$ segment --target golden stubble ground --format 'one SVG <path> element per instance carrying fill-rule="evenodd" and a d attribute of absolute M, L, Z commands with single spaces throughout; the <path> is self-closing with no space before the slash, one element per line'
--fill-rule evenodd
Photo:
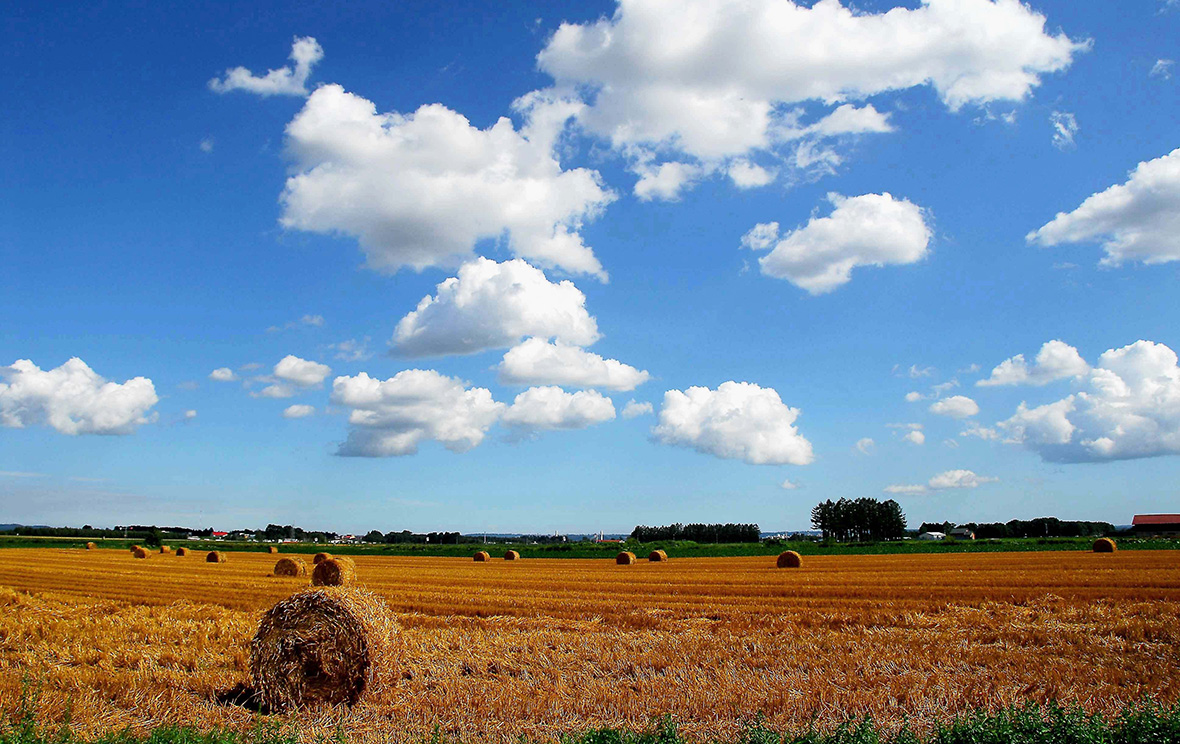
<path fill-rule="evenodd" d="M 776 729 L 831 728 L 848 717 L 870 715 L 889 730 L 906 721 L 917 729 L 974 709 L 1054 700 L 1109 714 L 1145 698 L 1168 704 L 1180 701 L 1180 552 L 1128 551 L 1107 555 L 1074 552 L 985 554 L 805 557 L 803 569 L 775 569 L 774 558 L 685 559 L 620 567 L 607 560 L 531 560 L 476 563 L 469 559 L 356 557 L 360 584 L 384 598 L 399 625 L 394 658 L 383 672 L 382 692 L 351 709 L 303 711 L 279 719 L 309 740 L 342 733 L 360 741 L 419 739 L 437 727 L 464 740 L 506 742 L 522 735 L 543 739 L 593 726 L 642 727 L 669 713 L 691 738 L 728 737 L 757 713 Z M 306 580 L 271 577 L 277 555 L 232 553 L 225 564 L 206 564 L 200 556 L 155 555 L 142 561 L 116 550 L 13 549 L 0 553 L 0 715 L 11 717 L 26 686 L 39 690 L 38 715 L 48 725 L 68 719 L 83 736 L 129 727 L 136 732 L 163 724 L 249 729 L 257 716 L 244 708 L 216 703 L 216 693 L 248 680 L 248 645 L 263 610 L 307 585 Z"/>

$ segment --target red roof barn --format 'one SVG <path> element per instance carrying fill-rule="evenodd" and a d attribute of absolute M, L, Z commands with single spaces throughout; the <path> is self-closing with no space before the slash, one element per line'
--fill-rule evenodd
<path fill-rule="evenodd" d="M 1180 535 L 1180 514 L 1148 514 L 1144 515 L 1135 515 L 1132 522 L 1133 530 L 1138 534 L 1163 535 Z"/>

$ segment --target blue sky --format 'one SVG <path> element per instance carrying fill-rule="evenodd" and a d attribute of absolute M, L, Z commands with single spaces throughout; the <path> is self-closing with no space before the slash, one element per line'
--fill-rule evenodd
<path fill-rule="evenodd" d="M 225 528 L 280 523 L 349 530 L 626 531 L 639 522 L 754 521 L 766 528 L 805 528 L 815 502 L 844 496 L 896 497 L 914 526 L 924 520 L 990 521 L 1046 515 L 1127 523 L 1134 512 L 1176 511 L 1180 418 L 1176 285 L 1180 245 L 1180 159 L 1177 52 L 1180 9 L 1174 2 L 1094 3 L 933 0 L 929 3 L 629 0 L 623 3 L 350 4 L 346 9 L 255 3 L 225 9 L 142 4 L 6 5 L 0 200 L 0 521 L 61 524 L 149 522 Z"/>

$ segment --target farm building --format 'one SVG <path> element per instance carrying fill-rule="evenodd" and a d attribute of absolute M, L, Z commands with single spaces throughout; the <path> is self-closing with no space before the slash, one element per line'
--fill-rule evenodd
<path fill-rule="evenodd" d="M 930 541 L 937 540 L 943 540 L 946 538 L 946 534 L 942 532 L 933 531 L 921 533 L 918 537 L 919 540 L 926 540 Z"/>
<path fill-rule="evenodd" d="M 951 530 L 948 534 L 950 538 L 962 540 L 975 540 L 975 533 L 969 530 L 970 529 L 960 527 Z"/>
<path fill-rule="evenodd" d="M 1132 522 L 1132 528 L 1137 535 L 1155 535 L 1180 536 L 1180 514 L 1148 514 L 1144 515 L 1135 515 Z"/>

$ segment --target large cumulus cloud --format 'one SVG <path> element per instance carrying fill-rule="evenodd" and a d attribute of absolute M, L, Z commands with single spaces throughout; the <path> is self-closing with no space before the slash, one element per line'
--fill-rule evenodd
<path fill-rule="evenodd" d="M 46 424 L 62 434 L 130 434 L 139 426 L 155 420 L 156 416 L 148 412 L 158 401 L 153 382 L 146 377 L 136 377 L 121 383 L 110 382 L 96 373 L 81 359 L 75 357 L 55 369 L 43 370 L 29 360 L 18 360 L 8 367 L 0 367 L 0 425 L 14 429 Z"/>

